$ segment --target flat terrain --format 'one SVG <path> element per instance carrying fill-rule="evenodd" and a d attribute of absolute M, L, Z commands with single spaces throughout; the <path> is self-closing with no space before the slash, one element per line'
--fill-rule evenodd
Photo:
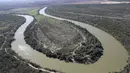
<path fill-rule="evenodd" d="M 36 70 L 29 66 L 29 62 L 24 60 L 15 53 L 11 48 L 11 43 L 14 39 L 13 36 L 14 38 L 14 34 L 19 27 L 25 22 L 25 18 L 14 15 L 8 14 L 1 14 L 0 17 L 0 73 L 48 73 L 46 72 L 42 72 L 38 70 Z M 33 64 L 34 66 L 36 65 L 34 64 Z"/>
<path fill-rule="evenodd" d="M 94 63 L 100 58 L 103 53 L 103 49 L 101 44 L 96 37 L 95 37 L 87 31 L 87 30 L 75 25 L 72 23 L 66 21 L 62 21 L 46 17 L 38 14 L 37 11 L 33 10 L 33 11 L 28 12 L 36 18 L 36 23 L 30 25 L 27 29 L 25 33 L 25 38 L 26 42 L 30 45 L 35 49 L 46 54 L 46 56 L 60 59 L 61 60 L 65 60 L 67 62 L 72 62 L 88 64 Z"/>
<path fill-rule="evenodd" d="M 129 22 L 130 20 L 130 9 L 129 4 L 124 4 L 108 5 L 103 5 L 105 4 L 100 5 L 96 4 L 98 5 L 87 5 L 84 4 L 80 5 L 66 5 L 52 6 L 48 7 L 48 9 L 46 11 L 48 14 L 60 17 L 71 19 L 79 21 L 86 23 L 87 23 L 94 26 L 99 28 L 107 32 L 112 35 L 124 45 L 129 54 L 130 54 L 130 28 L 129 30 L 130 26 Z M 130 70 L 129 65 L 125 67 L 125 69 L 120 73 L 126 73 L 130 72 Z"/>

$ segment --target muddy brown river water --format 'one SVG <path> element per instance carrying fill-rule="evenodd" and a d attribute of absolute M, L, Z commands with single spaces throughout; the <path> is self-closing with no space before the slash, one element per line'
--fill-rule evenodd
<path fill-rule="evenodd" d="M 46 57 L 45 55 L 35 50 L 34 50 L 27 44 L 26 43 L 24 39 L 24 32 L 29 24 L 33 21 L 34 18 L 32 16 L 26 15 L 19 15 L 26 18 L 26 22 L 16 31 L 15 35 L 15 39 L 17 39 L 10 45 L 12 45 L 12 49 L 20 56 L 24 58 L 25 59 L 30 60 L 30 61 L 39 65 L 44 68 L 47 68 L 59 70 L 63 72 L 70 73 L 107 73 L 115 71 L 119 71 L 121 69 L 127 64 L 128 54 L 124 47 L 120 44 L 118 40 L 117 40 L 112 36 L 105 32 L 99 29 L 88 24 L 72 20 L 70 20 L 53 16 L 46 14 L 45 11 L 47 7 L 46 7 L 42 9 L 38 12 L 42 15 L 53 18 L 61 20 L 66 20 L 75 23 L 75 24 L 87 29 L 88 31 L 98 38 L 98 39 L 102 44 L 104 48 L 104 54 L 96 63 L 88 65 L 80 64 L 71 63 L 67 63 L 63 61 L 59 61 L 61 60 Z"/>

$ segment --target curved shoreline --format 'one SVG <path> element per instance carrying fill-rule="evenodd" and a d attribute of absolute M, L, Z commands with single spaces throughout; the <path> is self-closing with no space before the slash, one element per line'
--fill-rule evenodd
<path fill-rule="evenodd" d="M 21 54 L 21 53 L 18 53 L 23 51 L 27 53 L 22 53 L 24 54 L 30 55 L 24 50 L 30 48 L 31 49 L 29 45 L 27 45 L 24 39 L 24 32 L 29 25 L 35 23 L 35 20 L 33 16 L 27 15 L 17 15 L 23 17 L 26 19 L 26 22 L 23 23 L 23 25 L 21 25 L 17 31 L 15 33 L 15 38 L 14 36 L 15 40 L 12 42 L 11 46 L 12 44 L 12 49 L 19 55 L 23 58 L 28 60 L 24 60 L 28 62 L 28 66 L 32 67 L 34 69 L 43 72 L 41 71 L 49 73 L 53 72 L 56 73 L 54 72 L 59 72 L 59 71 L 47 68 L 43 68 L 45 67 L 41 68 L 39 65 L 35 65 L 38 63 L 34 64 L 36 63 L 33 61 L 30 62 L 30 59 L 27 58 L 22 55 Z M 16 57 L 15 57 L 18 61 L 20 59 Z M 34 50 L 32 50 L 35 52 L 38 52 Z M 23 43 L 20 43 L 21 42 Z"/>
<path fill-rule="evenodd" d="M 37 51 L 32 49 L 30 46 L 25 43 L 23 33 L 24 35 L 24 30 L 25 30 L 24 26 L 21 26 L 21 30 L 20 28 L 15 34 L 15 38 L 17 40 L 12 43 L 12 49 L 21 56 L 25 59 L 27 59 L 34 63 L 38 64 L 39 65 L 44 68 L 46 67 L 47 68 L 53 69 L 61 71 L 68 73 L 78 73 L 82 72 L 87 73 L 85 72 L 92 73 L 106 73 L 116 71 L 118 71 L 126 65 L 127 57 L 128 59 L 127 55 L 128 56 L 126 51 L 122 45 L 114 38 L 110 35 L 103 31 L 97 28 L 91 26 L 84 23 L 79 22 L 75 21 L 72 22 L 75 22 L 81 26 L 82 26 L 88 30 L 97 37 L 102 44 L 104 48 L 104 56 L 102 56 L 99 60 L 99 61 L 94 64 L 89 65 L 75 64 L 71 63 L 67 63 L 63 61 L 57 60 L 59 59 L 54 59 L 46 57 L 46 56 L 41 53 Z M 33 18 L 27 17 L 28 21 L 27 20 L 28 24 L 32 19 Z M 117 52 L 116 50 L 118 50 L 118 54 Z M 113 42 L 108 42 L 111 41 Z M 121 57 L 118 57 L 119 56 Z"/>
<path fill-rule="evenodd" d="M 78 36 L 81 36 L 75 39 L 74 37 L 75 40 L 71 40 L 72 42 L 73 44 L 68 45 L 67 48 L 63 46 L 64 44 L 61 45 L 61 47 L 64 48 L 57 51 L 52 52 L 52 50 L 46 47 L 48 46 L 49 46 L 48 43 L 47 41 L 52 41 L 53 43 L 49 43 L 49 44 L 51 44 L 55 43 L 53 44 L 60 45 L 58 44 L 53 42 L 54 39 L 53 40 L 49 39 L 47 39 L 48 35 L 46 35 L 46 30 L 53 29 L 53 28 L 55 29 L 57 28 L 53 27 L 51 29 L 51 27 L 43 31 L 43 33 L 40 33 L 42 34 L 38 36 L 38 35 L 40 32 L 36 30 L 38 30 L 42 31 L 42 27 L 44 26 L 44 28 L 43 29 L 48 25 L 44 25 L 44 24 L 45 22 L 46 23 L 47 22 L 53 25 L 55 26 L 57 25 L 54 25 L 56 23 L 52 23 L 48 21 L 46 21 L 47 17 L 44 18 L 46 19 L 42 19 L 42 21 L 43 23 L 36 23 L 38 24 L 29 25 L 26 30 L 24 34 L 26 43 L 28 44 L 34 49 L 40 52 L 41 52 L 47 56 L 47 57 L 52 58 L 58 59 L 62 61 L 75 63 L 84 64 L 92 64 L 99 60 L 100 58 L 103 54 L 103 48 L 99 40 L 85 29 L 72 23 L 65 21 L 60 21 L 60 23 L 64 23 L 64 24 L 68 25 L 68 29 L 67 27 L 68 30 L 70 26 L 71 28 L 69 29 L 76 28 L 73 30 L 77 30 L 79 34 Z M 60 24 L 57 26 L 62 25 L 62 26 L 58 28 L 61 28 L 65 26 L 65 25 Z M 40 36 L 42 36 L 42 38 L 37 38 Z M 53 20 L 55 20 L 50 18 L 48 19 Z M 65 41 L 61 41 L 60 43 L 64 42 Z M 66 49 L 70 51 L 68 51 L 64 50 Z M 59 20 L 56 20 L 58 23 Z M 58 30 L 61 31 L 62 31 L 62 29 Z M 42 40 L 43 39 L 45 39 L 46 41 Z M 77 43 L 73 43 L 74 42 L 79 42 Z M 43 24 L 41 25 L 37 25 L 39 24 Z M 50 35 L 50 36 L 54 36 L 52 35 L 54 34 Z M 56 36 L 55 39 L 56 40 L 57 40 Z M 44 46 L 45 44 L 46 46 L 45 48 Z M 74 48 L 72 51 L 73 46 L 74 47 Z M 59 34 L 57 37 L 60 36 Z M 56 30 L 52 31 L 54 32 Z M 65 34 L 62 32 L 61 32 L 61 33 Z M 71 48 L 68 47 L 71 46 Z M 65 31 L 67 31 L 66 29 Z M 49 33 L 48 31 L 47 33 Z M 67 35 L 66 33 L 65 35 Z M 75 37 L 77 37 L 76 35 Z M 82 35 L 82 39 L 81 37 Z M 67 39 L 69 39 L 68 37 Z M 76 45 L 74 46 L 72 45 Z M 81 41 L 78 41 L 79 40 Z M 44 44 L 41 44 L 42 43 Z"/>
<path fill-rule="evenodd" d="M 125 52 L 123 59 L 120 58 L 120 60 L 125 61 L 124 62 L 124 65 L 122 65 L 122 68 L 120 64 L 119 66 L 114 69 L 116 70 L 113 69 L 113 71 L 108 71 L 109 72 L 118 71 L 124 67 L 127 63 L 126 62 L 128 58 L 128 56 L 127 52 L 124 48 L 123 45 L 120 44 L 119 41 L 114 38 L 114 37 L 103 31 L 102 30 L 92 26 L 85 23 L 80 22 L 72 20 L 67 19 L 54 16 L 46 14 L 44 11 L 45 11 L 47 7 L 44 8 L 40 10 L 42 11 L 39 11 L 39 13 L 45 16 L 60 20 L 66 20 L 70 22 L 75 23 L 75 24 L 87 29 L 89 32 L 96 36 L 103 45 L 104 49 L 104 54 L 101 59 L 100 58 L 98 62 L 102 62 L 101 61 L 104 63 L 106 58 L 107 61 L 107 57 L 108 59 L 111 58 L 111 59 L 113 58 L 109 56 L 111 56 L 110 53 L 111 50 L 111 53 L 115 53 L 115 56 L 113 55 L 115 57 L 116 56 L 120 56 L 118 55 L 116 55 L 116 52 L 112 52 L 115 50 L 112 51 L 112 47 L 114 49 L 115 47 L 116 50 L 121 49 L 123 50 L 119 53 L 123 54 L 121 53 Z M 106 70 L 107 68 L 110 70 L 111 69 L 112 69 L 112 67 L 114 64 L 119 61 L 119 60 L 114 59 L 117 60 L 112 62 L 116 62 L 114 63 L 110 63 L 111 64 L 110 68 L 111 67 L 110 69 L 108 68 L 107 66 Z M 104 33 L 106 34 L 104 35 L 103 35 L 102 39 L 99 33 L 98 35 L 99 32 Z M 110 45 L 109 41 L 112 41 L 110 42 L 114 44 L 110 46 L 109 43 Z M 108 40 L 109 39 L 110 39 L 110 40 L 106 42 L 107 39 Z M 106 37 L 110 37 L 111 38 L 106 39 L 108 38 Z M 89 72 L 93 73 L 94 72 L 88 71 Z M 108 49 L 108 47 L 111 48 L 111 49 Z M 109 54 L 106 52 L 109 51 Z M 110 62 L 106 61 L 107 63 L 108 63 Z M 116 47 L 117 45 L 118 47 L 119 48 Z M 126 61 L 123 60 L 125 59 Z M 103 60 L 104 58 L 104 62 Z M 90 27 L 92 28 L 89 28 Z"/>

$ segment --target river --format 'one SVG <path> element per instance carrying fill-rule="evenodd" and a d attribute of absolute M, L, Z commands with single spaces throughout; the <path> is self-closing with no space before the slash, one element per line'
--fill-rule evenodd
<path fill-rule="evenodd" d="M 27 26 L 32 22 L 34 18 L 32 16 L 24 15 L 19 15 L 26 18 L 26 22 L 16 31 L 15 35 L 15 39 L 17 39 L 10 45 L 12 45 L 12 49 L 20 56 L 24 58 L 25 59 L 30 60 L 30 61 L 39 65 L 44 68 L 48 68 L 62 71 L 68 73 L 108 73 L 114 71 L 118 71 L 124 67 L 127 63 L 126 62 L 128 58 L 128 54 L 124 47 L 113 37 L 107 33 L 97 28 L 87 24 L 80 22 L 66 19 L 53 16 L 49 15 L 45 13 L 45 9 L 48 7 L 45 7 L 39 11 L 39 13 L 45 16 L 46 16 L 57 19 L 62 20 L 67 20 L 72 22 L 75 23 L 75 24 L 87 29 L 88 31 L 98 38 L 98 40 L 102 43 L 104 50 L 104 54 L 96 63 L 88 65 L 80 64 L 71 63 L 67 63 L 63 61 L 59 61 L 61 60 L 46 57 L 45 55 L 35 50 L 34 50 L 27 44 L 26 43 L 24 39 L 24 31 L 25 31 Z"/>

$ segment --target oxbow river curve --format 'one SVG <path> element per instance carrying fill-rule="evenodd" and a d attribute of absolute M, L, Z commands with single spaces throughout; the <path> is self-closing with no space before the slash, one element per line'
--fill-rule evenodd
<path fill-rule="evenodd" d="M 12 49 L 20 56 L 24 58 L 25 59 L 30 60 L 30 61 L 39 65 L 44 68 L 48 68 L 52 69 L 59 70 L 66 73 L 107 73 L 115 71 L 118 71 L 124 67 L 127 63 L 128 56 L 127 52 L 123 46 L 113 37 L 107 33 L 99 29 L 87 24 L 80 22 L 66 19 L 53 16 L 46 14 L 45 11 L 47 7 L 46 7 L 42 9 L 38 12 L 42 15 L 53 18 L 60 20 L 66 20 L 75 23 L 75 25 L 78 25 L 84 28 L 85 28 L 91 33 L 98 38 L 98 39 L 102 44 L 104 48 L 104 54 L 96 63 L 89 65 L 78 64 L 72 63 L 67 63 L 63 61 L 59 61 L 61 60 L 46 57 L 45 55 L 35 50 L 34 50 L 27 44 L 26 43 L 24 39 L 24 32 L 29 24 L 33 21 L 34 18 L 31 16 L 25 15 L 21 15 L 21 16 L 26 18 L 26 22 L 16 31 L 14 39 L 15 38 L 16 40 L 10 45 L 12 45 Z"/>

